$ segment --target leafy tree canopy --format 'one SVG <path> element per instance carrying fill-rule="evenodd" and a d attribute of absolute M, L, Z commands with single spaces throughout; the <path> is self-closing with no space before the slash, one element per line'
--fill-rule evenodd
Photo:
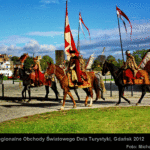
<path fill-rule="evenodd" d="M 48 66 L 47 62 L 51 63 L 50 62 L 53 64 L 54 63 L 52 58 L 50 56 L 46 55 L 45 56 L 44 55 L 40 61 L 40 63 L 42 71 L 45 71 Z"/>

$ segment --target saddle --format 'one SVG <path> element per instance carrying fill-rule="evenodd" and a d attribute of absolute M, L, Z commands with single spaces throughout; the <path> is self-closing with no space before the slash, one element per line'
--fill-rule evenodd
<path fill-rule="evenodd" d="M 138 73 L 137 71 L 135 78 L 133 72 L 131 69 L 127 69 L 123 71 L 123 80 L 125 85 L 127 83 L 127 79 L 130 78 L 131 78 L 134 84 L 150 84 L 149 80 L 149 76 L 146 70 L 138 70 Z"/>
<path fill-rule="evenodd" d="M 87 74 L 86 72 L 82 72 L 82 76 L 81 77 L 83 84 L 82 85 L 78 85 L 78 88 L 85 88 L 93 86 L 91 84 L 91 83 L 90 79 Z M 75 87 L 75 82 L 74 84 L 72 80 L 72 76 L 71 72 L 68 72 L 67 74 L 69 87 Z"/>
<path fill-rule="evenodd" d="M 49 86 L 51 86 L 51 83 L 52 79 L 44 75 L 43 73 L 39 72 L 38 75 L 33 76 L 30 74 L 29 76 L 31 80 L 31 86 L 35 86 L 36 87 L 44 85 Z"/>

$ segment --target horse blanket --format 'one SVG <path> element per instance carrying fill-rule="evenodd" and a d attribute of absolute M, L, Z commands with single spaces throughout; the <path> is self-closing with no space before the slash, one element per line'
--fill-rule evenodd
<path fill-rule="evenodd" d="M 92 87 L 91 82 L 91 81 L 88 74 L 87 75 L 87 80 L 85 80 L 82 78 L 83 85 L 82 83 L 82 85 L 78 85 L 78 88 L 83 88 Z M 69 87 L 74 87 L 74 83 L 72 82 L 72 78 L 71 73 L 67 73 L 68 79 Z M 94 75 L 94 72 L 92 72 L 92 75 Z"/>
<path fill-rule="evenodd" d="M 123 80 L 125 85 L 127 82 L 127 78 L 131 78 L 132 79 L 134 84 L 150 84 L 149 80 L 149 76 L 146 70 L 139 70 L 136 75 L 135 78 L 131 69 L 126 69 L 123 73 Z"/>
<path fill-rule="evenodd" d="M 36 71 L 30 74 L 30 78 L 34 81 L 33 82 L 39 81 L 40 84 L 44 85 L 51 86 L 51 80 L 46 78 L 45 78 L 44 74 L 40 71 L 37 71 L 36 69 Z"/>

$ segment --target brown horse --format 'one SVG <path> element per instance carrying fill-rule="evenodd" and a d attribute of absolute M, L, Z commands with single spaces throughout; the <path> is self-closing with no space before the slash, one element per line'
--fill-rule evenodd
<path fill-rule="evenodd" d="M 60 81 L 61 89 L 62 87 L 64 96 L 63 98 L 63 103 L 61 109 L 62 110 L 64 109 L 65 103 L 66 98 L 67 94 L 69 95 L 73 102 L 73 108 L 76 108 L 76 103 L 70 91 L 70 89 L 71 89 L 73 88 L 69 87 L 68 78 L 67 74 L 66 76 L 65 74 L 63 70 L 63 69 L 58 66 L 51 63 L 48 63 L 48 67 L 46 71 L 46 72 L 48 75 L 55 74 L 56 78 Z M 94 80 L 96 80 L 95 74 L 94 74 L 91 72 L 87 72 L 87 74 L 89 77 L 91 85 L 90 87 L 84 88 L 82 89 L 85 91 L 87 95 L 85 101 L 85 106 L 87 106 L 87 102 L 90 95 L 91 98 L 89 107 L 90 106 L 91 108 L 92 104 L 93 98 L 93 93 L 92 89 L 94 88 L 94 83 L 98 82 Z"/>

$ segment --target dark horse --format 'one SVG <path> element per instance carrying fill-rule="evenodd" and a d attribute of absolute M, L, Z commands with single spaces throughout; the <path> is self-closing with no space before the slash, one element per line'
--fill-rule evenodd
<path fill-rule="evenodd" d="M 113 77 L 115 81 L 115 83 L 118 87 L 119 93 L 119 100 L 116 105 L 119 105 L 121 102 L 121 98 L 122 98 L 130 104 L 130 102 L 127 98 L 126 99 L 123 95 L 125 87 L 130 86 L 129 84 L 124 84 L 123 79 L 123 70 L 125 69 L 119 68 L 117 67 L 112 64 L 107 62 L 106 60 L 103 66 L 102 75 L 104 76 L 109 70 L 111 73 L 111 74 Z M 142 100 L 145 95 L 147 90 L 150 92 L 150 86 L 145 84 L 142 84 L 141 86 L 142 90 L 142 94 L 139 100 L 136 105 L 139 105 L 137 104 L 141 103 Z"/>
<path fill-rule="evenodd" d="M 29 99 L 28 102 L 31 101 L 31 95 L 30 88 L 32 87 L 31 84 L 31 80 L 29 76 L 30 74 L 30 70 L 28 71 L 23 70 L 25 69 L 15 68 L 14 69 L 14 77 L 15 79 L 19 72 L 20 80 L 24 81 L 23 82 L 24 89 L 22 91 L 22 99 L 26 98 L 24 96 L 25 91 L 28 90 Z M 56 100 L 58 100 L 58 97 L 59 93 L 56 86 L 56 82 L 55 81 L 51 81 L 51 88 L 54 92 L 56 96 Z M 46 86 L 45 84 L 46 93 L 45 98 L 48 98 L 49 90 L 49 86 Z"/>

